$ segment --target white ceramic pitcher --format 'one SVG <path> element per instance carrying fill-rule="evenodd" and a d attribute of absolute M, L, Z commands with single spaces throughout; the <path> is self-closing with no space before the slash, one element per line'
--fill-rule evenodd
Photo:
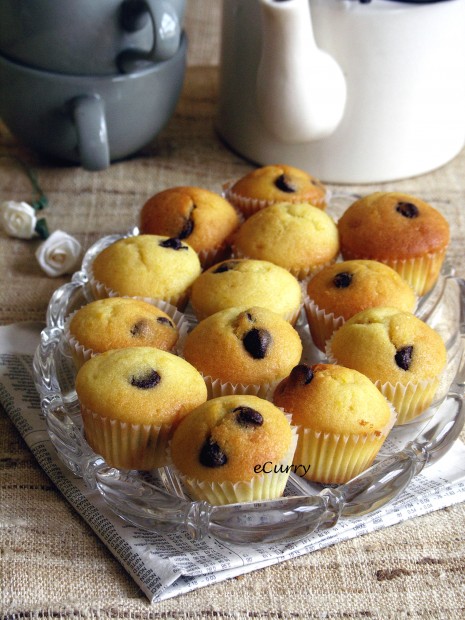
<path fill-rule="evenodd" d="M 257 164 L 285 163 L 305 169 L 324 181 L 338 183 L 374 183 L 414 176 L 437 168 L 456 156 L 465 143 L 465 0 L 408 1 L 364 0 L 223 0 L 222 37 L 219 102 L 216 125 L 220 134 L 231 148 Z"/>

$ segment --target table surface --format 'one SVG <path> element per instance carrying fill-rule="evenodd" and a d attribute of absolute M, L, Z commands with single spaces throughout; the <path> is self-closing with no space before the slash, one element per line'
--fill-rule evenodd
<path fill-rule="evenodd" d="M 39 467 L 4 411 L 0 409 L 0 618 L 210 618 L 463 618 L 465 614 L 465 505 L 454 506 L 414 520 L 175 598 L 152 605 L 82 519 L 73 511 Z M 140 206 L 153 194 L 172 185 L 190 184 L 221 192 L 222 183 L 243 175 L 254 167 L 229 150 L 219 139 L 214 128 L 217 91 L 216 55 L 218 3 L 210 2 L 210 20 L 199 20 L 198 1 L 190 7 L 188 17 L 197 56 L 191 55 L 183 92 L 174 117 L 157 139 L 131 159 L 120 162 L 101 172 L 87 172 L 79 168 L 45 160 L 23 148 L 0 123 L 0 153 L 17 156 L 32 166 L 50 202 L 45 214 L 51 230 L 66 230 L 87 247 L 101 235 L 127 230 L 137 223 Z M 42 272 L 33 255 L 39 241 L 23 241 L 0 235 L 0 325 L 27 320 L 43 320 L 49 297 L 69 277 L 49 278 Z M 380 189 L 404 191 L 419 196 L 442 211 L 451 224 L 452 237 L 448 255 L 461 277 L 465 277 L 465 173 L 465 151 L 441 169 L 412 179 L 375 185 L 338 187 L 351 192 L 366 193 Z M 11 159 L 0 159 L 0 200 L 30 200 L 30 188 L 26 177 Z"/>

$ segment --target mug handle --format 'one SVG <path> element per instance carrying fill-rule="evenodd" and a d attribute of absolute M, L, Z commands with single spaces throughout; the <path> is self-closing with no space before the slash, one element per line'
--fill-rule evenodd
<path fill-rule="evenodd" d="M 83 95 L 72 100 L 71 105 L 72 115 L 77 133 L 78 150 L 80 158 L 81 164 L 85 169 L 92 171 L 102 170 L 106 168 L 110 165 L 110 159 L 107 129 L 105 114 L 104 103 L 101 97 L 97 95 Z"/>
<path fill-rule="evenodd" d="M 143 28 L 150 19 L 153 32 L 153 41 L 151 49 L 147 51 L 134 48 L 130 48 L 121 52 L 116 59 L 116 63 L 121 73 L 130 73 L 154 62 L 167 60 L 173 56 L 179 48 L 181 36 L 181 28 L 178 15 L 170 1 L 166 0 L 159 0 L 152 2 L 145 0 L 124 0 L 121 9 L 122 28 L 129 32 L 134 32 Z"/>

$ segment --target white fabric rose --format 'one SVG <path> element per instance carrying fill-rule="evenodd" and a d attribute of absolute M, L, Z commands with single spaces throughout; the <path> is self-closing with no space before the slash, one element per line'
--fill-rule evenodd
<path fill-rule="evenodd" d="M 76 239 L 65 232 L 60 230 L 56 230 L 36 249 L 36 257 L 42 269 L 51 277 L 56 277 L 73 271 L 77 264 L 81 251 L 81 245 Z"/>
<path fill-rule="evenodd" d="M 35 227 L 37 222 L 36 213 L 33 207 L 25 202 L 5 201 L 0 206 L 0 222 L 2 227 L 8 235 L 22 239 L 31 239 L 35 233 Z"/>

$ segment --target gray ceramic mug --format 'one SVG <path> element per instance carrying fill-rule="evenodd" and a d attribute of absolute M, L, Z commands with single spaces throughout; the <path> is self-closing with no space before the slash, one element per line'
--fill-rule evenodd
<path fill-rule="evenodd" d="M 128 75 L 98 76 L 77 76 L 46 72 L 22 65 L 0 55 L 0 117 L 8 128 L 23 144 L 40 153 L 78 164 L 89 170 L 100 170 L 106 168 L 111 161 L 120 159 L 134 153 L 151 141 L 165 125 L 172 115 L 180 95 L 184 79 L 187 43 L 183 34 L 179 49 L 169 60 L 152 65 L 148 68 Z"/>
<path fill-rule="evenodd" d="M 49 71 L 69 74 L 100 75 L 129 72 L 143 68 L 144 64 L 166 60 L 176 53 L 180 43 L 185 5 L 184 0 L 0 0 L 0 53 L 14 61 Z"/>

